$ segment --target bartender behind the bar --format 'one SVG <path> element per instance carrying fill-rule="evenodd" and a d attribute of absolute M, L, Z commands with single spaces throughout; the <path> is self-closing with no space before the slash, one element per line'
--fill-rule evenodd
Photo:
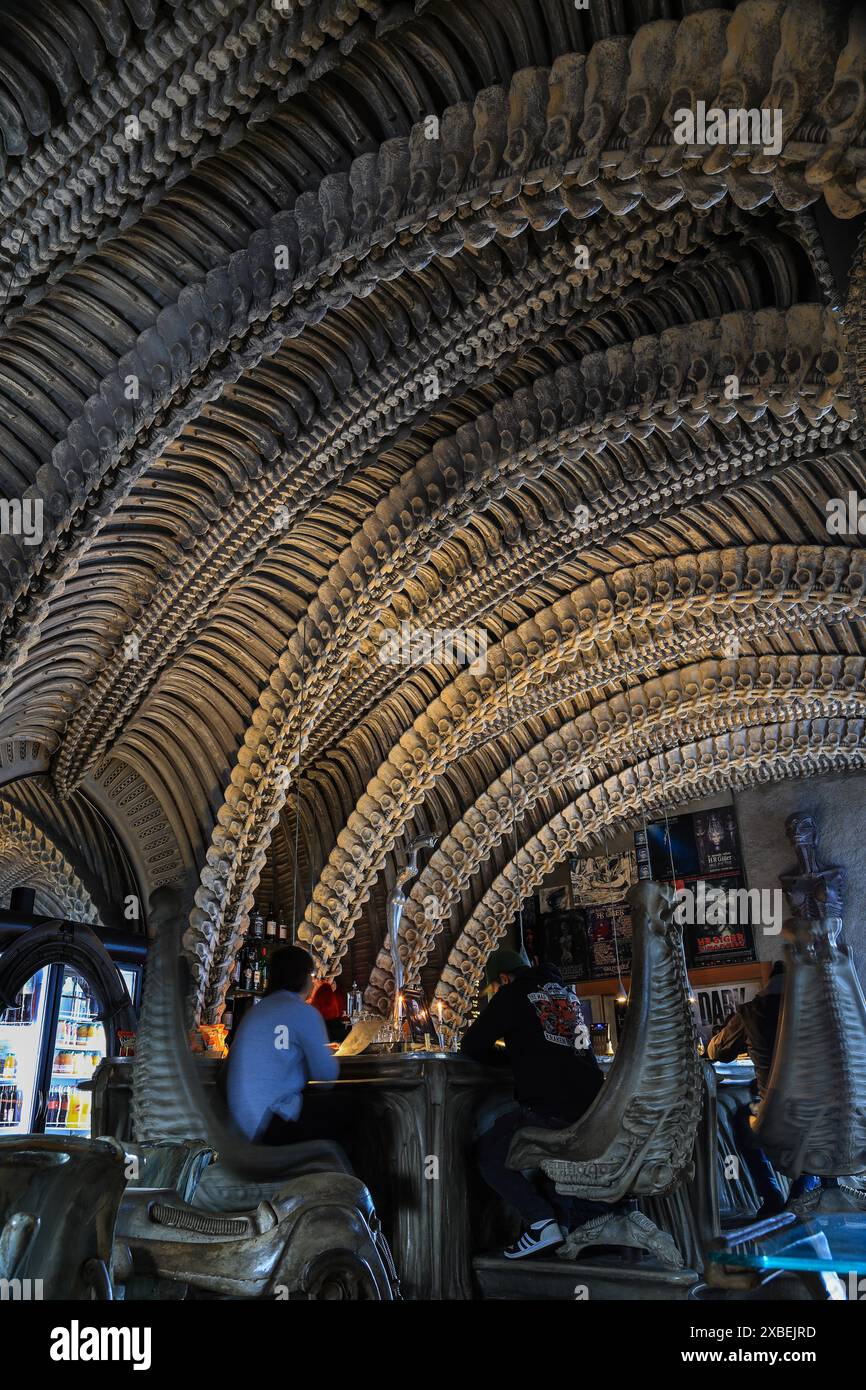
<path fill-rule="evenodd" d="M 505 1042 L 505 1055 L 513 1070 L 517 1106 L 501 1116 L 479 1140 L 477 1153 L 480 1170 L 487 1183 L 520 1213 L 525 1227 L 517 1242 L 504 1252 L 507 1258 L 518 1259 L 561 1243 L 568 1229 L 610 1209 L 609 1205 L 560 1197 L 547 1179 L 540 1180 L 547 1190 L 544 1194 L 530 1177 L 506 1167 L 506 1159 L 515 1131 L 528 1125 L 557 1129 L 573 1123 L 590 1106 L 603 1082 L 602 1074 L 588 1041 L 579 1049 L 583 1022 L 576 994 L 564 986 L 559 972 L 552 965 L 529 966 L 523 956 L 505 948 L 493 951 L 486 965 L 487 981 L 495 995 L 463 1037 L 461 1050 L 477 1061 L 489 1064 L 502 1058 L 495 1045 L 499 1039 Z"/>
<path fill-rule="evenodd" d="M 240 1023 L 228 1058 L 227 1097 L 231 1118 L 244 1135 L 253 1142 L 280 1145 L 312 1139 L 337 1137 L 331 1125 L 317 1125 L 302 1116 L 303 1091 L 307 1081 L 335 1082 L 340 1066 L 328 1045 L 327 1028 L 320 1012 L 306 1002 L 311 988 L 313 961 L 309 954 L 295 945 L 277 949 L 271 957 L 268 995 L 248 1011 Z"/>

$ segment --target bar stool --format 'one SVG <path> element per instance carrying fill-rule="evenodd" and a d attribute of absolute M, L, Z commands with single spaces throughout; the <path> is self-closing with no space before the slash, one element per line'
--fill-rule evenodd
<path fill-rule="evenodd" d="M 633 955 L 631 995 L 620 1045 L 607 1078 L 593 1105 L 571 1126 L 558 1130 L 530 1127 L 517 1132 L 508 1153 L 509 1168 L 540 1168 L 553 1180 L 559 1193 L 611 1204 L 635 1198 L 655 1198 L 672 1192 L 693 1175 L 695 1143 L 701 1116 L 704 1087 L 680 925 L 674 919 L 676 903 L 672 887 L 644 881 L 628 890 L 632 913 Z M 682 1267 L 684 1260 L 674 1240 L 642 1212 L 619 1210 L 593 1218 L 571 1234 L 558 1255 L 571 1259 L 588 1245 L 623 1246 L 645 1250 L 669 1267 Z"/>
<path fill-rule="evenodd" d="M 111 1270 L 113 1238 L 116 1219 L 126 1181 L 124 1148 L 112 1139 L 91 1140 L 77 1136 L 28 1135 L 0 1138 L 0 1278 L 12 1282 L 11 1297 L 29 1299 L 110 1300 L 114 1297 Z"/>

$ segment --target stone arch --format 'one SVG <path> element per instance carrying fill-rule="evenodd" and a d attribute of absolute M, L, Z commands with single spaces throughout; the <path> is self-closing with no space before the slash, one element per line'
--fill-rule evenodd
<path fill-rule="evenodd" d="M 4 861 L 0 875 L 0 896 L 4 896 L 13 888 L 23 883 L 36 889 L 37 911 L 56 914 L 69 920 L 97 923 L 101 920 L 93 900 L 73 867 L 44 832 L 15 807 L 0 800 L 0 860 Z"/>
<path fill-rule="evenodd" d="M 342 664 L 359 643 L 400 566 L 407 576 L 433 546 L 435 525 L 445 526 L 457 500 L 451 526 L 459 521 L 462 507 L 478 501 L 487 456 L 495 455 L 487 468 L 500 473 L 499 453 L 521 459 L 512 481 L 543 467 L 538 444 L 524 442 L 558 421 L 575 448 L 575 420 L 588 398 L 567 368 L 556 373 L 557 389 L 536 382 L 533 392 L 507 418 L 496 410 L 437 447 L 392 494 L 341 559 L 308 612 L 319 637 L 292 640 L 264 692 L 238 758 L 214 834 L 207 873 L 198 892 L 187 938 L 191 954 L 201 960 L 212 952 L 214 934 L 232 933 L 248 909 L 265 851 L 263 844 L 279 809 L 279 778 L 284 789 L 298 757 L 301 705 L 309 719 L 333 696 Z M 723 398 L 723 381 L 718 377 L 687 415 L 699 428 L 715 412 L 724 423 L 736 416 L 761 421 L 773 399 L 783 418 L 797 413 L 801 404 L 820 432 L 821 417 L 837 408 L 848 414 L 836 388 L 842 385 L 838 354 L 829 346 L 836 334 L 830 317 L 816 307 L 801 306 L 786 316 L 770 311 L 751 316 L 750 322 L 764 345 L 762 382 L 754 382 L 755 405 L 741 401 L 734 409 Z M 616 350 L 580 364 L 581 380 L 619 395 L 624 380 L 643 383 L 658 379 L 657 349 Z M 654 496 L 668 499 L 697 487 L 686 444 L 670 445 L 684 414 L 674 405 L 672 419 L 647 385 L 642 435 L 658 427 L 666 451 L 672 448 L 678 460 L 667 486 L 653 485 Z M 670 373 L 685 378 L 701 371 L 693 354 L 717 351 L 726 358 L 738 351 L 733 322 L 729 342 L 725 334 L 709 347 L 698 338 L 674 331 L 664 342 Z M 740 440 L 737 466 L 733 454 L 705 465 L 703 477 L 738 466 L 758 466 Z M 816 354 L 818 325 L 829 330 L 828 351 Z M 799 387 L 781 368 L 797 360 Z M 463 476 L 469 479 L 468 496 L 453 491 Z M 747 358 L 751 363 L 756 339 L 750 328 Z M 213 986 L 199 984 L 213 1005 Z M 594 431 L 587 416 L 583 423 L 589 438 Z M 217 957 L 225 954 L 221 940 L 215 944 Z M 598 483 L 596 495 L 601 499 L 605 485 Z M 836 385 L 823 375 L 830 370 Z"/>

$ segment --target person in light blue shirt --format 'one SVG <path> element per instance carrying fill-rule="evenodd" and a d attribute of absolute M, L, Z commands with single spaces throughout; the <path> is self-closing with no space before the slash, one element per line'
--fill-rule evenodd
<path fill-rule="evenodd" d="M 328 1045 L 326 1026 L 320 1013 L 306 1002 L 311 986 L 313 960 L 307 952 L 293 945 L 276 950 L 270 960 L 269 987 L 266 997 L 248 1011 L 240 1023 L 228 1056 L 227 1097 L 230 1114 L 237 1128 L 253 1143 L 284 1144 L 330 1135 L 314 1134 L 302 1120 L 303 1091 L 307 1081 L 334 1082 L 339 1074 L 339 1063 Z"/>

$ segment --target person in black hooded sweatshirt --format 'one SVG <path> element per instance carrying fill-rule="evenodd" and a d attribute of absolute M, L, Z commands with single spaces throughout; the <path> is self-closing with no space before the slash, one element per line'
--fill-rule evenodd
<path fill-rule="evenodd" d="M 525 1227 L 517 1242 L 503 1253 L 510 1259 L 518 1259 L 561 1243 L 568 1229 L 610 1209 L 608 1205 L 560 1197 L 549 1179 L 534 1180 L 505 1166 L 514 1132 L 527 1125 L 556 1129 L 572 1124 L 593 1102 L 603 1082 L 602 1073 L 588 1040 L 576 995 L 564 985 L 558 969 L 545 963 L 533 968 L 517 952 L 503 948 L 492 952 L 486 967 L 487 980 L 496 993 L 462 1038 L 461 1051 L 480 1063 L 500 1062 L 503 1050 L 495 1048 L 498 1040 L 505 1042 L 505 1058 L 513 1070 L 516 1106 L 501 1116 L 478 1141 L 477 1153 L 480 1170 L 487 1183 L 520 1213 Z"/>

